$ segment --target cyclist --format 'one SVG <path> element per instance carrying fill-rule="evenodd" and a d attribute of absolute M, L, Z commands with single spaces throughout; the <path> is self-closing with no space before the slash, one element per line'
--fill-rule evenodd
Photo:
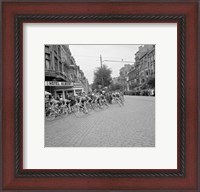
<path fill-rule="evenodd" d="M 91 98 L 91 102 L 90 103 L 92 106 L 93 109 L 96 105 L 94 104 L 97 104 L 97 94 L 93 93 L 91 93 L 90 98 Z"/>
<path fill-rule="evenodd" d="M 91 104 L 93 100 L 93 96 L 92 92 L 89 92 L 87 96 L 88 102 Z"/>
<path fill-rule="evenodd" d="M 119 92 L 121 100 L 124 102 L 125 101 L 124 97 L 124 93 L 121 91 Z"/>
<path fill-rule="evenodd" d="M 120 98 L 120 96 L 119 92 L 116 91 L 115 94 L 116 98 Z"/>
<path fill-rule="evenodd" d="M 101 100 L 102 104 L 106 104 L 104 105 L 109 106 L 107 101 L 106 98 L 106 93 L 107 92 L 103 91 L 101 93 Z"/>
<path fill-rule="evenodd" d="M 86 108 L 86 103 L 88 99 L 85 93 L 86 92 L 82 92 L 81 96 L 80 97 L 80 102 L 79 100 L 80 104 L 80 108 L 81 106 L 83 108 L 85 113 L 88 113 L 87 106 Z"/>
<path fill-rule="evenodd" d="M 74 107 L 76 103 L 76 97 L 72 94 L 71 94 L 68 99 L 69 99 L 70 103 L 69 102 L 69 107 L 70 113 L 72 111 L 72 107 Z"/>
<path fill-rule="evenodd" d="M 57 106 L 56 106 L 58 110 L 58 112 L 62 113 L 66 112 L 64 111 L 65 103 L 65 102 L 61 94 L 60 97 L 58 95 L 57 100 Z"/>
<path fill-rule="evenodd" d="M 115 97 L 116 95 L 116 101 L 121 103 L 118 103 L 123 105 L 123 101 L 121 96 L 119 92 L 116 92 Z"/>
<path fill-rule="evenodd" d="M 116 93 L 114 91 L 112 94 L 112 100 L 115 101 L 116 101 Z"/>
<path fill-rule="evenodd" d="M 101 97 L 100 92 L 98 92 L 96 93 L 96 97 L 95 101 L 99 106 L 100 108 L 101 106 Z"/>

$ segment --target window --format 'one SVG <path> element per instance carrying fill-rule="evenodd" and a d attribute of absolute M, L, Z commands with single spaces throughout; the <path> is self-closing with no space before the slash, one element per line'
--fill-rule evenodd
<path fill-rule="evenodd" d="M 71 73 L 70 75 L 70 79 L 72 82 L 73 79 L 73 75 Z"/>
<path fill-rule="evenodd" d="M 46 59 L 45 62 L 45 69 L 48 70 L 50 69 L 50 61 Z"/>
<path fill-rule="evenodd" d="M 61 56 L 61 50 L 59 45 L 58 47 L 58 54 L 60 58 Z"/>
<path fill-rule="evenodd" d="M 67 75 L 67 67 L 68 66 L 64 65 L 64 71 Z"/>
<path fill-rule="evenodd" d="M 45 45 L 45 52 L 49 52 L 49 46 Z"/>
<path fill-rule="evenodd" d="M 45 59 L 51 60 L 50 59 L 50 54 L 46 53 L 45 55 Z"/>
<path fill-rule="evenodd" d="M 50 69 L 50 54 L 46 53 L 45 56 L 45 69 L 48 70 Z"/>
<path fill-rule="evenodd" d="M 53 46 L 54 52 L 57 56 L 57 46 L 55 45 Z"/>
<path fill-rule="evenodd" d="M 55 58 L 55 70 L 58 71 L 58 61 L 56 57 Z"/>
<path fill-rule="evenodd" d="M 61 73 L 62 71 L 62 64 L 63 63 L 59 62 L 59 69 Z"/>

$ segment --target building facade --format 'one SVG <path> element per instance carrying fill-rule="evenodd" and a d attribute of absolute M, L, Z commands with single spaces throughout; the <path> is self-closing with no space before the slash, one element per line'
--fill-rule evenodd
<path fill-rule="evenodd" d="M 130 64 L 125 64 L 120 70 L 120 77 L 119 75 L 120 82 L 121 86 L 122 84 L 122 89 L 123 91 L 127 91 L 129 89 L 128 84 L 128 74 L 132 67 Z"/>
<path fill-rule="evenodd" d="M 112 79 L 112 83 L 115 84 L 120 84 L 120 77 L 113 77 Z"/>
<path fill-rule="evenodd" d="M 143 45 L 145 46 L 140 46 L 138 52 L 136 52 L 135 57 L 135 62 L 131 69 L 128 73 L 128 89 L 131 90 L 138 91 L 148 89 L 149 87 L 148 83 L 151 80 L 155 82 L 155 45 Z"/>
<path fill-rule="evenodd" d="M 51 93 L 55 98 L 60 97 L 66 98 L 68 94 L 76 94 L 83 91 L 88 92 L 88 86 L 89 88 L 88 82 L 80 68 L 76 63 L 71 53 L 68 45 L 45 45 L 45 91 L 47 91 Z"/>

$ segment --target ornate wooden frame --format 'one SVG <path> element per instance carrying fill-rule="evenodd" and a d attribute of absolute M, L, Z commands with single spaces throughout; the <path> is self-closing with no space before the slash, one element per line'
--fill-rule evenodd
<path fill-rule="evenodd" d="M 198 130 L 197 121 L 198 118 L 197 113 L 198 109 L 197 94 L 197 27 L 198 3 L 3 3 L 3 90 L 3 187 L 6 189 L 197 189 L 197 154 L 198 141 L 197 134 Z M 76 170 L 27 170 L 23 169 L 23 144 L 22 140 L 23 132 L 23 54 L 23 34 L 22 28 L 24 22 L 97 22 L 95 23 L 122 22 L 161 23 L 172 22 L 178 24 L 178 75 L 178 109 L 177 113 L 178 123 L 178 168 L 174 170 Z M 53 178 L 54 182 L 51 182 Z"/>

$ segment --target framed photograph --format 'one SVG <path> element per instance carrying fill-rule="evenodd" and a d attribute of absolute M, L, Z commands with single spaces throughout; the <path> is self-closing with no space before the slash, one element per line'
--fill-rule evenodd
<path fill-rule="evenodd" d="M 144 2 L 126 2 L 89 2 L 82 3 L 76 2 L 3 2 L 3 64 L 2 68 L 3 90 L 2 104 L 3 112 L 3 188 L 11 190 L 29 189 L 64 190 L 70 189 L 89 190 L 172 190 L 198 190 L 198 88 L 198 2 L 172 2 L 168 3 Z"/>

